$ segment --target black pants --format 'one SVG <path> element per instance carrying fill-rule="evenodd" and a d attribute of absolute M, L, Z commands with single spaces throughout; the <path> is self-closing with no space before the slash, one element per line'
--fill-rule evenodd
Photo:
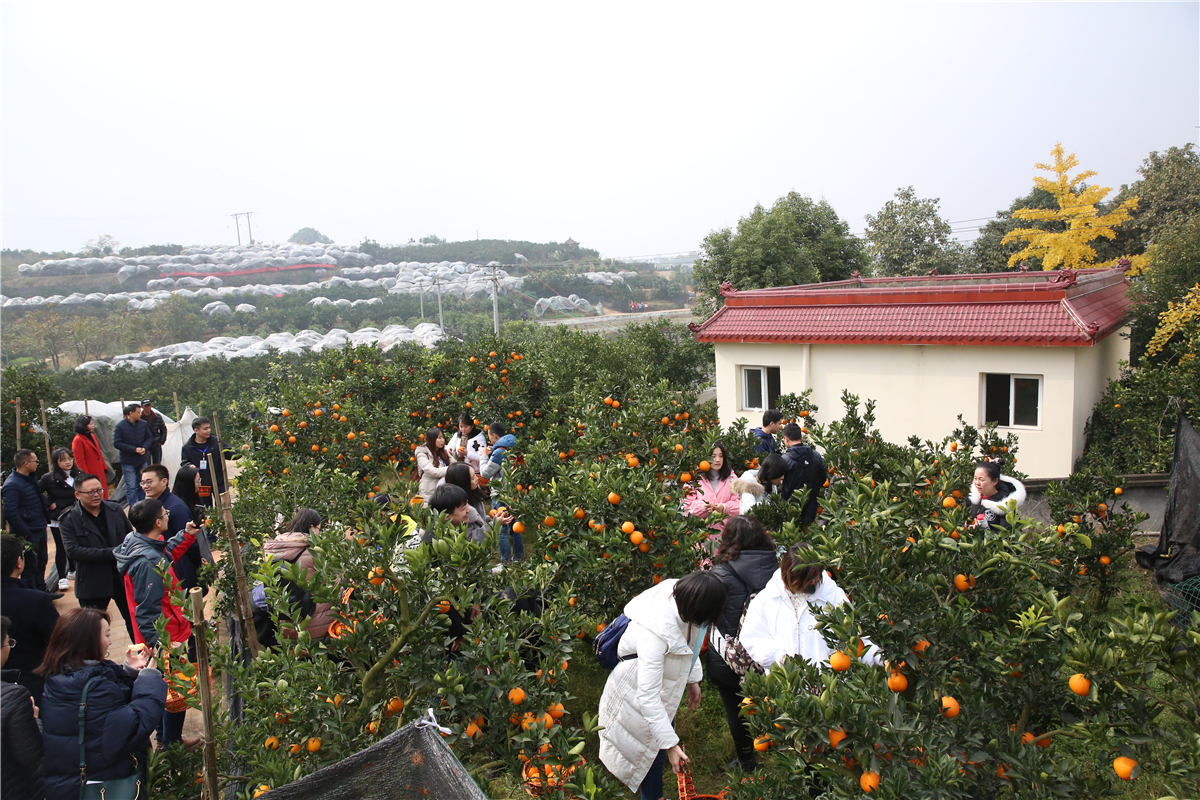
<path fill-rule="evenodd" d="M 74 562 L 68 557 L 61 538 L 60 527 L 51 525 L 50 530 L 53 536 L 56 546 L 55 564 L 59 580 L 66 579 L 69 573 L 75 570 Z"/>
<path fill-rule="evenodd" d="M 735 747 L 737 757 L 745 767 L 752 768 L 755 763 L 755 751 L 752 738 L 739 712 L 744 696 L 740 690 L 741 677 L 736 674 L 713 651 L 711 647 L 706 654 L 706 679 L 717 688 L 726 711 L 727 721 Z"/>
<path fill-rule="evenodd" d="M 123 579 L 119 574 L 114 574 L 111 592 L 108 596 L 87 598 L 78 598 L 78 603 L 80 607 L 97 609 L 107 611 L 110 601 L 115 601 L 119 612 L 124 621 L 131 642 L 137 641 L 134 635 L 133 625 L 127 601 Z"/>
<path fill-rule="evenodd" d="M 32 552 L 27 551 L 21 578 L 40 590 L 46 590 L 45 573 L 48 560 L 47 528 L 31 529 L 32 539 L 27 539 L 31 546 Z"/>

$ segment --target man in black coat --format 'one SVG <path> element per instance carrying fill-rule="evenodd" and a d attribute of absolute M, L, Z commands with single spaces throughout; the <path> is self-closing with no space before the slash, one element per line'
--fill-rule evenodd
<path fill-rule="evenodd" d="M 139 487 L 141 465 L 149 464 L 150 450 L 154 442 L 149 425 L 145 420 L 141 419 L 141 406 L 137 404 L 130 404 L 124 407 L 124 419 L 114 426 L 112 444 L 120 453 L 122 474 L 125 482 L 127 503 L 130 507 L 146 497 Z"/>
<path fill-rule="evenodd" d="M 76 504 L 60 520 L 60 532 L 69 556 L 76 562 L 75 594 L 81 607 L 107 610 L 110 601 L 115 601 L 132 640 L 134 636 L 126 596 L 123 577 L 118 570 L 114 550 L 133 528 L 121 507 L 114 502 L 103 500 L 101 479 L 94 475 L 84 473 L 75 482 Z"/>
<path fill-rule="evenodd" d="M 12 636 L 19 644 L 10 655 L 8 669 L 20 673 L 13 680 L 26 688 L 33 697 L 35 702 L 40 705 L 45 679 L 33 672 L 40 665 L 49 639 L 59 618 L 52 596 L 43 591 L 28 588 L 20 578 L 25 552 L 24 542 L 15 536 L 4 534 L 0 536 L 0 607 L 12 622 Z"/>
<path fill-rule="evenodd" d="M 192 421 L 193 435 L 181 448 L 181 465 L 190 465 L 198 469 L 201 479 L 200 498 L 204 505 L 209 507 L 213 505 L 212 494 L 214 485 L 218 492 L 224 493 L 226 487 L 225 478 L 225 459 L 232 458 L 232 453 L 226 450 L 222 444 L 212 433 L 212 423 L 207 417 L 197 417 Z"/>
<path fill-rule="evenodd" d="M 0 675 L 0 795 L 6 800 L 41 800 L 45 796 L 40 772 L 44 753 L 43 735 L 35 716 L 35 711 L 29 692 L 14 681 L 14 671 L 4 670 Z M 0 617 L 0 667 L 6 665 L 12 651 L 10 645 L 11 623 L 8 617 Z"/>
<path fill-rule="evenodd" d="M 32 450 L 22 449 L 14 454 L 14 470 L 4 482 L 0 492 L 4 506 L 4 516 L 13 534 L 26 541 L 33 550 L 33 556 L 27 560 L 22 578 L 32 587 L 45 590 L 45 570 L 48 558 L 47 532 L 49 523 L 35 473 L 39 464 L 37 455 Z"/>
<path fill-rule="evenodd" d="M 149 450 L 149 464 L 162 464 L 162 447 L 167 441 L 167 430 L 166 423 L 162 416 L 153 409 L 152 401 L 148 398 L 141 400 L 142 420 L 146 422 L 150 430 L 153 443 Z"/>
<path fill-rule="evenodd" d="M 782 435 L 785 448 L 784 457 L 788 467 L 781 489 L 781 495 L 784 500 L 790 500 L 799 489 L 807 489 L 806 497 L 800 521 L 802 525 L 811 524 L 816 518 L 821 490 L 828 477 L 827 469 L 822 457 L 812 448 L 802 443 L 802 428 L 795 423 L 790 423 L 783 428 Z"/>

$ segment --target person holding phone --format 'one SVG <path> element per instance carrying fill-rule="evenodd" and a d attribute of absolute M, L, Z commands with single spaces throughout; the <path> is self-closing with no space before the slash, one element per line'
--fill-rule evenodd
<path fill-rule="evenodd" d="M 458 431 L 451 439 L 448 445 L 449 454 L 455 461 L 469 463 L 478 475 L 483 451 L 487 444 L 484 431 L 478 428 L 470 412 L 463 412 L 458 419 Z"/>
<path fill-rule="evenodd" d="M 173 562 L 180 558 L 194 542 L 200 530 L 190 521 L 184 529 L 167 542 L 162 536 L 170 527 L 170 514 L 158 500 L 147 499 L 138 502 L 130 509 L 129 519 L 135 530 L 114 551 L 118 568 L 124 577 L 126 594 L 134 624 L 134 642 L 152 647 L 159 646 L 159 638 L 155 623 L 160 615 L 166 617 L 166 630 L 172 643 L 188 643 L 191 636 L 191 625 L 183 610 L 172 602 L 173 593 L 181 589 L 173 568 Z M 165 712 L 159 732 L 159 742 L 164 747 L 181 740 L 185 712 Z M 170 582 L 168 586 L 162 576 L 163 570 Z"/>

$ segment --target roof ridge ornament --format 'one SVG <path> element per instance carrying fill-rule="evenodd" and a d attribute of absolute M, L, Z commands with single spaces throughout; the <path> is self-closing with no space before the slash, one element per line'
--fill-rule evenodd
<path fill-rule="evenodd" d="M 851 279 L 858 280 L 861 284 L 862 275 L 861 271 L 855 270 L 850 275 Z"/>
<path fill-rule="evenodd" d="M 686 324 L 688 328 L 692 333 L 699 333 L 703 327 L 703 323 L 690 322 Z"/>
<path fill-rule="evenodd" d="M 938 272 L 938 268 L 936 265 L 925 274 L 930 277 L 937 276 Z"/>
<path fill-rule="evenodd" d="M 735 295 L 739 291 L 728 281 L 720 283 L 719 288 L 720 294 L 724 297 L 729 297 Z"/>
<path fill-rule="evenodd" d="M 1068 287 L 1075 285 L 1078 279 L 1076 271 L 1072 269 L 1063 269 L 1058 271 L 1052 282 L 1054 284 L 1063 284 Z"/>

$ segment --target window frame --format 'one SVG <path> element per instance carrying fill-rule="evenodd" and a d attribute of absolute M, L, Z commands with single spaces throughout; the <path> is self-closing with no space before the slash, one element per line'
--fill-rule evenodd
<path fill-rule="evenodd" d="M 740 412 L 763 412 L 771 407 L 771 379 L 770 370 L 781 370 L 780 366 L 773 366 L 753 364 L 738 365 L 740 379 L 738 404 Z M 758 370 L 760 374 L 759 385 L 763 407 L 748 406 L 749 386 L 748 370 Z M 782 387 L 780 386 L 777 391 L 782 395 Z"/>
<path fill-rule="evenodd" d="M 1009 425 L 1004 425 L 997 424 L 997 429 L 1030 430 L 1043 430 L 1042 410 L 1044 405 L 1044 375 L 1020 373 L 980 373 L 980 418 L 981 426 L 988 424 L 987 415 L 987 379 L 989 375 L 1007 375 L 1009 384 Z M 1016 393 L 1015 384 L 1018 379 L 1036 380 L 1037 384 L 1037 397 L 1036 404 L 1037 422 L 1033 425 L 1023 425 L 1015 423 L 1016 411 Z"/>

